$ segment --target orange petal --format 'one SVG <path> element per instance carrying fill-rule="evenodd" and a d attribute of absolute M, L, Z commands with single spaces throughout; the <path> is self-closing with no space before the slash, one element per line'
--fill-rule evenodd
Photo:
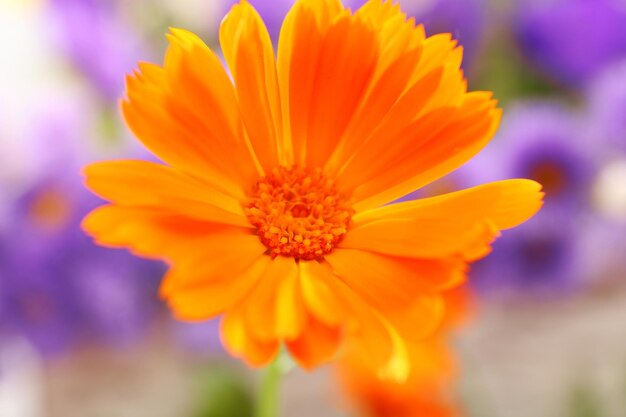
<path fill-rule="evenodd" d="M 369 180 L 377 174 L 383 164 L 388 163 L 389 159 L 401 152 L 406 152 L 408 144 L 416 145 L 415 137 L 424 137 L 413 131 L 431 133 L 434 127 L 425 123 L 425 117 L 417 118 L 421 111 L 436 94 L 443 78 L 443 69 L 436 68 L 421 79 L 414 85 L 400 98 L 395 101 L 393 107 L 388 110 L 382 119 L 378 119 L 376 125 L 361 138 L 360 147 L 356 149 L 346 165 L 342 167 L 339 177 L 344 187 L 348 189 L 355 189 L 364 180 Z M 443 125 L 442 120 L 438 120 L 438 126 Z"/>
<path fill-rule="evenodd" d="M 243 118 L 254 151 L 265 171 L 268 172 L 279 165 L 287 166 L 291 158 L 291 144 L 283 142 L 281 109 L 276 67 L 273 47 L 267 30 L 259 15 L 247 1 L 234 6 L 223 21 L 220 28 L 220 41 L 225 58 L 230 68 L 236 85 L 237 95 Z"/>
<path fill-rule="evenodd" d="M 346 309 L 325 281 L 337 279 L 329 268 L 324 268 L 314 261 L 309 262 L 300 262 L 299 266 L 300 280 L 304 302 L 309 313 L 322 322 L 330 326 L 338 326 L 344 324 L 346 317 Z"/>
<path fill-rule="evenodd" d="M 431 198 L 390 205 L 358 214 L 353 219 L 353 226 L 339 246 L 345 248 L 359 249 L 397 256 L 420 258 L 440 258 L 459 255 L 468 260 L 474 260 L 487 254 L 489 250 L 489 244 L 498 236 L 498 231 L 510 228 L 522 223 L 534 215 L 541 208 L 542 200 L 541 186 L 534 181 L 526 180 L 508 180 L 488 184 L 466 190 Z"/>
<path fill-rule="evenodd" d="M 351 122 L 329 163 L 329 171 L 334 172 L 349 159 L 354 152 L 376 127 L 384 116 L 408 87 L 414 82 L 413 75 L 419 66 L 425 34 L 422 27 L 415 27 L 415 22 L 407 19 L 400 9 L 399 5 L 388 2 L 368 2 L 354 14 L 369 25 L 376 34 L 379 53 L 374 72 L 364 94 L 360 107 Z"/>
<path fill-rule="evenodd" d="M 379 47 L 379 55 L 374 73 L 364 95 L 359 108 L 328 163 L 327 170 L 334 175 L 352 156 L 357 149 L 364 143 L 385 117 L 405 91 L 415 83 L 415 74 L 420 65 L 425 35 L 422 27 L 416 27 L 414 21 L 406 19 L 406 15 L 401 12 L 399 5 L 388 2 L 368 2 L 354 14 L 370 24 L 377 36 Z"/>
<path fill-rule="evenodd" d="M 486 93 L 468 93 L 463 98 L 460 107 L 451 107 L 445 106 L 430 112 L 407 125 L 401 123 L 391 131 L 392 135 L 386 138 L 387 148 L 379 146 L 383 136 L 377 141 L 368 142 L 342 173 L 339 180 L 354 189 L 353 196 L 356 202 L 354 208 L 358 211 L 380 206 L 403 196 L 451 172 L 466 162 L 486 145 L 494 134 L 499 122 L 500 110 L 495 108 L 496 103 Z"/>
<path fill-rule="evenodd" d="M 227 229 L 198 237 L 181 246 L 171 257 L 174 267 L 166 277 L 161 289 L 161 294 L 166 295 L 175 290 L 185 290 L 189 291 L 210 281 L 231 280 L 230 275 L 248 268 L 260 257 L 265 253 L 266 249 L 255 235 L 247 234 L 242 234 Z"/>
<path fill-rule="evenodd" d="M 277 257 L 271 261 L 270 265 L 258 284 L 248 296 L 242 306 L 249 330 L 257 339 L 266 341 L 273 340 L 294 339 L 299 336 L 305 325 L 305 313 L 298 281 L 298 272 L 296 262 L 291 258 Z"/>
<path fill-rule="evenodd" d="M 405 306 L 414 301 L 416 296 L 438 292 L 461 284 L 465 279 L 466 266 L 463 261 L 450 259 L 425 259 L 405 258 L 358 250 L 339 248 L 325 256 L 326 261 L 332 265 L 334 271 L 352 288 L 368 299 L 398 306 Z"/>
<path fill-rule="evenodd" d="M 181 272 L 174 266 L 165 277 L 161 290 L 162 296 L 168 300 L 168 304 L 178 319 L 185 320 L 206 320 L 214 317 L 231 309 L 243 300 L 268 268 L 271 261 L 269 257 L 256 252 L 246 252 L 237 248 L 233 248 L 230 258 L 222 258 L 207 256 L 204 264 L 198 264 L 196 269 L 183 268 Z"/>
<path fill-rule="evenodd" d="M 420 91 L 421 98 L 412 93 L 410 97 L 403 93 L 409 85 L 409 77 L 421 54 L 421 48 L 418 47 L 407 51 L 394 62 L 370 84 L 370 88 L 358 112 L 355 116 L 330 160 L 327 169 L 330 173 L 335 174 L 349 161 L 357 150 L 361 149 L 374 133 L 386 128 L 380 124 L 386 121 L 386 126 L 397 120 L 389 114 L 393 108 L 396 115 L 402 108 L 397 104 L 400 97 L 406 97 L 403 101 L 411 106 L 415 116 L 415 108 L 419 108 L 419 102 L 414 100 L 427 98 L 433 91 L 427 91 L 423 88 L 424 80 L 420 85 L 419 90 L 415 87 L 411 87 L 411 91 Z M 425 80 L 435 87 L 439 81 Z"/>
<path fill-rule="evenodd" d="M 93 163 L 84 169 L 87 187 L 102 198 L 121 205 L 161 209 L 166 210 L 200 220 L 249 227 L 249 225 L 239 201 L 214 189 L 210 185 L 202 183 L 195 179 L 166 166 L 146 161 L 135 161 L 128 160 Z"/>
<path fill-rule="evenodd" d="M 163 68 L 148 64 L 140 64 L 141 71 L 127 78 L 127 99 L 122 102 L 122 109 L 127 122 L 138 138 L 161 159 L 181 170 L 212 183 L 216 188 L 240 198 L 258 175 L 258 171 L 246 141 L 234 88 L 219 59 L 199 38 L 189 32 L 173 28 L 168 36 L 170 44 Z"/>
<path fill-rule="evenodd" d="M 380 53 L 372 79 L 368 86 L 360 107 L 328 163 L 327 172 L 332 175 L 340 174 L 340 182 L 348 193 L 359 185 L 370 180 L 389 167 L 395 157 L 405 155 L 416 142 L 416 138 L 422 138 L 424 132 L 432 135 L 432 125 L 416 125 L 423 117 L 444 108 L 455 108 L 459 106 L 466 92 L 466 83 L 460 70 L 462 51 L 451 38 L 449 34 L 436 35 L 426 40 L 422 26 L 416 26 L 413 19 L 407 19 L 398 6 L 388 2 L 367 2 L 355 15 L 361 17 L 377 32 Z M 435 127 L 443 126 L 448 119 L 439 119 Z"/>
<path fill-rule="evenodd" d="M 325 53 L 325 39 L 336 18 L 342 13 L 346 14 L 339 0 L 299 0 L 292 8 L 287 15 L 282 26 L 278 44 L 277 67 L 281 94 L 284 128 L 284 132 L 293 144 L 294 160 L 290 162 L 304 166 L 306 161 L 307 143 L 309 139 L 309 128 L 313 134 L 316 128 L 311 119 L 318 105 L 313 103 L 318 92 L 314 90 L 316 83 L 318 67 Z M 327 106 L 333 102 L 323 102 Z M 329 126 L 323 126 L 324 131 Z"/>
<path fill-rule="evenodd" d="M 351 348 L 361 352 L 367 352 L 373 367 L 390 378 L 397 380 L 401 380 L 407 377 L 409 370 L 408 360 L 405 341 L 399 335 L 396 330 L 377 309 L 374 305 L 370 304 L 339 279 L 327 279 L 328 273 L 315 272 L 317 277 L 325 282 L 341 302 L 347 314 L 344 326 L 346 337 L 350 342 Z M 317 264 L 315 269 L 331 269 L 330 264 Z"/>
<path fill-rule="evenodd" d="M 437 295 L 425 295 L 416 297 L 414 301 L 409 305 L 405 307 L 398 307 L 390 304 L 381 309 L 381 312 L 389 323 L 398 333 L 403 340 L 411 342 L 419 341 L 423 341 L 437 332 L 441 328 L 445 315 L 445 304 L 441 296 Z"/>
<path fill-rule="evenodd" d="M 463 54 L 463 49 L 457 46 L 457 42 L 452 39 L 451 33 L 442 33 L 426 38 L 424 42 L 424 52 L 421 58 L 420 64 L 414 76 L 417 79 L 431 71 L 435 68 L 444 66 L 445 67 L 450 66 L 457 71 L 461 66 Z"/>
<path fill-rule="evenodd" d="M 306 326 L 308 328 L 301 287 L 298 276 L 298 271 L 297 266 L 291 259 L 287 258 L 287 262 L 292 263 L 291 268 L 288 274 L 282 277 L 282 281 L 276 289 L 276 305 L 275 309 L 276 313 L 276 337 L 285 340 L 292 340 L 300 337 Z"/>
<path fill-rule="evenodd" d="M 408 19 L 398 3 L 384 1 L 386 2 L 370 1 L 365 4 L 354 13 L 369 23 L 375 30 L 379 39 L 381 47 L 381 58 L 376 72 L 380 74 L 384 69 L 388 67 L 408 50 L 421 46 L 425 39 L 425 33 L 422 26 L 416 26 L 414 18 Z M 418 66 L 414 65 L 414 71 L 418 71 Z M 434 65 L 439 65 L 439 63 L 434 63 Z"/>
<path fill-rule="evenodd" d="M 250 229 L 207 222 L 189 218 L 179 214 L 144 208 L 106 205 L 94 210 L 86 216 L 81 225 L 83 229 L 100 245 L 111 247 L 127 248 L 136 255 L 165 259 L 186 259 L 190 251 L 201 250 L 211 236 L 246 236 L 257 240 L 260 251 L 264 251 L 264 247 L 256 237 L 252 235 Z"/>
<path fill-rule="evenodd" d="M 286 342 L 286 346 L 293 357 L 299 365 L 306 369 L 312 369 L 317 366 L 331 360 L 336 353 L 341 341 L 341 332 L 339 328 L 335 327 L 331 327 L 313 318 L 309 318 L 306 329 L 297 339 Z"/>
<path fill-rule="evenodd" d="M 378 44 L 373 29 L 356 17 L 346 13 L 334 21 L 326 33 L 318 60 L 308 64 L 317 68 L 312 87 L 313 94 L 311 99 L 308 117 L 303 131 L 307 166 L 323 166 L 337 145 L 365 95 L 369 83 L 373 75 L 378 55 Z M 292 115 L 300 109 L 292 108 Z M 292 96 L 297 103 L 300 98 Z"/>
<path fill-rule="evenodd" d="M 382 313 L 404 338 L 415 340 L 421 339 L 433 332 L 441 322 L 443 315 L 443 305 L 441 297 L 435 292 L 449 286 L 457 285 L 464 280 L 464 265 L 459 262 L 398 258 L 355 250 L 339 249 L 324 257 L 340 278 L 366 301 Z"/>
<path fill-rule="evenodd" d="M 477 306 L 475 296 L 469 285 L 463 285 L 444 292 L 443 294 L 445 305 L 445 316 L 442 325 L 442 330 L 448 330 L 460 327 L 470 321 L 475 314 Z"/>
<path fill-rule="evenodd" d="M 279 351 L 280 345 L 277 341 L 264 342 L 257 339 L 249 332 L 240 307 L 225 314 L 221 322 L 221 329 L 220 334 L 223 344 L 230 354 L 236 357 L 240 357 L 252 366 L 259 367 L 269 364 L 275 358 Z"/>

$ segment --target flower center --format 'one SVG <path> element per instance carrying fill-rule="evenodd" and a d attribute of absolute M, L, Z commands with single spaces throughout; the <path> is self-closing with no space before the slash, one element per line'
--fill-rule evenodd
<path fill-rule="evenodd" d="M 278 167 L 255 184 L 244 207 L 249 222 L 256 227 L 258 235 L 272 257 L 283 256 L 306 260 L 320 259 L 326 254 L 330 253 L 341 240 L 347 231 L 351 217 L 354 212 L 346 198 L 339 194 L 334 181 L 325 177 L 320 168 L 310 169 L 296 167 L 290 168 Z"/>

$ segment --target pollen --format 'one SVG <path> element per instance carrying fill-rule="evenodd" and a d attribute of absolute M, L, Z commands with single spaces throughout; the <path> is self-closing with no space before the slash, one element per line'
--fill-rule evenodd
<path fill-rule="evenodd" d="M 268 248 L 269 254 L 273 257 L 281 256 L 290 257 L 300 260 L 312 260 L 319 259 L 331 252 L 348 231 L 350 221 L 354 211 L 346 198 L 338 192 L 334 181 L 326 177 L 320 168 L 312 169 L 296 167 L 291 168 L 279 167 L 261 179 L 254 185 L 244 206 L 245 212 L 250 223 L 256 227 L 261 242 Z"/>

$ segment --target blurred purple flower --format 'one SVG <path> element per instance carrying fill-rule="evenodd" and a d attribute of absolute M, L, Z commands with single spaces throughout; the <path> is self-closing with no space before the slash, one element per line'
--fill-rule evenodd
<path fill-rule="evenodd" d="M 79 173 L 85 150 L 80 148 L 87 133 L 84 118 L 71 101 L 58 99 L 32 116 L 37 122 L 21 142 L 36 169 L 21 184 L 21 188 L 4 196 L 6 220 L 0 223 L 0 338 L 15 335 L 26 338 L 44 355 L 53 355 L 61 353 L 78 343 L 105 343 L 111 345 L 125 345 L 140 337 L 156 314 L 159 305 L 156 295 L 158 282 L 164 267 L 154 262 L 138 259 L 123 251 L 104 249 L 93 244 L 80 229 L 79 224 L 86 213 L 102 203 L 84 189 Z"/>
<path fill-rule="evenodd" d="M 451 32 L 453 38 L 457 40 L 464 49 L 464 68 L 471 67 L 479 52 L 483 38 L 485 27 L 487 5 L 485 0 L 432 0 L 428 1 L 418 0 L 398 0 L 409 16 L 415 16 L 418 23 L 423 23 L 428 35 Z"/>
<path fill-rule="evenodd" d="M 523 52 L 535 66 L 560 84 L 575 88 L 582 87 L 606 66 L 626 56 L 626 8 L 622 0 L 556 0 L 532 2 L 521 1 L 519 10 L 514 14 L 516 37 Z"/>
<path fill-rule="evenodd" d="M 580 242 L 577 240 L 579 229 L 572 218 L 563 221 L 562 212 L 544 210 L 522 227 L 507 232 L 503 238 L 495 242 L 490 256 L 474 264 L 471 271 L 471 282 L 480 294 L 502 296 L 506 297 L 523 295 L 538 296 L 547 296 L 567 293 L 577 288 L 582 281 L 580 263 Z"/>
<path fill-rule="evenodd" d="M 585 143 L 575 116 L 556 103 L 534 102 L 510 109 L 506 115 L 495 147 L 490 148 L 483 158 L 492 159 L 486 165 L 491 166 L 500 178 L 532 178 L 543 184 L 546 193 L 545 206 L 535 217 L 522 227 L 506 232 L 504 237 L 494 244 L 494 250 L 490 256 L 474 265 L 472 275 L 474 284 L 480 292 L 511 295 L 520 293 L 535 295 L 561 293 L 577 288 L 587 277 L 590 269 L 581 249 L 584 245 L 582 238 L 586 233 L 589 222 L 593 215 L 590 199 L 591 187 L 597 167 L 592 144 Z"/>
<path fill-rule="evenodd" d="M 2 326 L 5 331 L 23 336 L 44 354 L 55 355 L 80 342 L 124 345 L 138 338 L 156 313 L 158 306 L 156 294 L 159 277 L 163 271 L 160 265 L 133 257 L 128 253 L 96 247 L 80 230 L 79 223 L 85 213 L 100 203 L 80 187 L 77 178 L 58 176 L 52 176 L 37 184 L 15 203 L 11 214 L 12 222 L 3 232 L 0 260 L 0 275 L 3 307 Z"/>
<path fill-rule="evenodd" d="M 546 206 L 550 207 L 563 204 L 578 207 L 589 207 L 589 201 L 593 179 L 598 169 L 596 144 L 586 141 L 581 124 L 576 115 L 557 103 L 536 101 L 522 104 L 507 110 L 499 133 L 496 138 L 497 146 L 487 149 L 500 178 L 530 178 L 542 183 L 546 196 Z"/>
<path fill-rule="evenodd" d="M 105 99 L 113 101 L 119 99 L 123 91 L 125 74 L 132 72 L 138 60 L 146 60 L 149 56 L 144 45 L 140 42 L 138 35 L 130 25 L 124 24 L 116 1 L 106 0 L 50 0 L 50 6 L 58 27 L 58 35 L 63 49 L 72 62 L 87 78 L 90 82 Z"/>
<path fill-rule="evenodd" d="M 626 153 L 626 59 L 608 68 L 599 75 L 590 85 L 587 96 L 587 102 L 589 106 L 589 119 L 587 125 L 590 129 L 589 140 L 608 145 L 603 148 L 613 157 L 614 151 L 619 150 Z"/>

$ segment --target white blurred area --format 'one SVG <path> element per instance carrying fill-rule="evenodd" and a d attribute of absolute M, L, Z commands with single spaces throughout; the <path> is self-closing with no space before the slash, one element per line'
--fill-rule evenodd
<path fill-rule="evenodd" d="M 626 157 L 612 162 L 606 165 L 599 174 L 594 189 L 594 200 L 599 210 L 605 215 L 626 225 Z"/>
<path fill-rule="evenodd" d="M 0 349 L 0 417 L 44 417 L 48 415 L 44 412 L 44 384 L 42 364 L 35 351 L 24 341 L 16 340 L 9 343 L 3 343 Z"/>
<path fill-rule="evenodd" d="M 0 172 L 0 179 L 3 185 L 11 184 L 28 178 L 34 169 L 32 155 L 27 154 L 29 146 L 23 146 L 27 131 L 36 124 L 34 109 L 40 107 L 45 98 L 61 94 L 69 95 L 70 79 L 62 62 L 50 43 L 51 29 L 43 11 L 43 1 L 33 0 L 2 0 L 0 4 L 0 50 L 2 50 L 2 63 L 0 67 L 0 158 L 2 165 Z"/>
<path fill-rule="evenodd" d="M 0 114 L 2 141 L 3 145 L 7 140 L 15 140 L 17 129 L 27 123 L 31 108 L 38 98 L 57 86 L 59 82 L 67 79 L 61 60 L 49 42 L 51 33 L 50 25 L 43 12 L 43 2 L 35 0 L 3 0 L 0 4 L 0 47 L 2 51 L 2 65 L 0 65 Z"/>

